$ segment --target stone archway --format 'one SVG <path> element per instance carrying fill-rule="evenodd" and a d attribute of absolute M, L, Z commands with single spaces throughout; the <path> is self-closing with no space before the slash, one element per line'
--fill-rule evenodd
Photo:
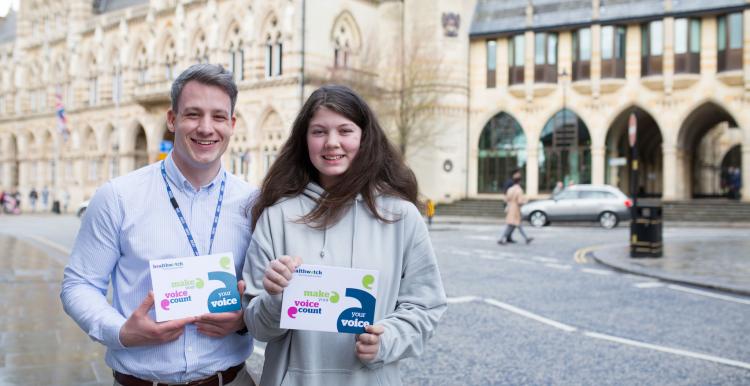
<path fill-rule="evenodd" d="M 480 135 L 478 147 L 478 176 L 477 185 L 478 193 L 502 193 L 503 182 L 510 177 L 513 170 L 518 169 L 525 170 L 527 158 L 526 136 L 519 122 L 508 113 L 500 112 L 490 119 L 485 125 Z"/>
<path fill-rule="evenodd" d="M 134 169 L 138 169 L 145 166 L 149 164 L 149 159 L 147 137 L 146 132 L 143 126 L 139 124 L 136 128 L 136 137 L 135 137 L 133 154 L 134 158 Z"/>
<path fill-rule="evenodd" d="M 682 123 L 677 139 L 678 158 L 677 179 L 677 198 L 685 199 L 724 196 L 721 185 L 721 176 L 728 171 L 722 169 L 722 155 L 732 147 L 742 142 L 742 134 L 735 119 L 725 108 L 714 102 L 706 102 L 691 111 Z"/>
<path fill-rule="evenodd" d="M 631 196 L 631 175 L 629 167 L 632 153 L 628 140 L 628 120 L 631 113 L 635 113 L 637 125 L 637 138 L 636 142 L 638 166 L 638 180 L 637 187 L 638 195 L 642 197 L 661 197 L 663 190 L 663 158 L 662 145 L 663 141 L 661 131 L 655 119 L 647 112 L 636 106 L 626 109 L 618 115 L 609 127 L 606 139 L 605 176 L 606 183 L 617 187 L 625 193 Z"/>
<path fill-rule="evenodd" d="M 4 171 L 5 178 L 4 182 L 5 188 L 9 189 L 18 188 L 19 186 L 19 172 L 20 166 L 18 157 L 19 153 L 18 139 L 16 135 L 11 134 L 8 139 L 8 143 L 7 148 L 8 152 L 6 156 L 6 171 Z"/>
<path fill-rule="evenodd" d="M 545 125 L 540 136 L 538 153 L 539 165 L 539 192 L 552 192 L 558 180 L 567 184 L 591 184 L 591 140 L 588 127 L 576 113 L 568 109 L 563 109 L 552 116 Z"/>

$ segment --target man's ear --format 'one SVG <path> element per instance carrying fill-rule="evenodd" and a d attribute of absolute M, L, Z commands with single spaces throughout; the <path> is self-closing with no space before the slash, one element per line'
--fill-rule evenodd
<path fill-rule="evenodd" d="M 176 118 L 176 115 L 171 108 L 167 111 L 167 127 L 170 132 L 175 133 L 174 122 Z"/>

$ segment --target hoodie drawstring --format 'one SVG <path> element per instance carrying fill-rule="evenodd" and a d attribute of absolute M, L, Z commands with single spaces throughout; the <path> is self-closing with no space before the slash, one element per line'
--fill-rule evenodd
<path fill-rule="evenodd" d="M 350 264 L 350 268 L 354 268 L 354 262 L 355 258 L 354 253 L 356 236 L 357 224 L 358 202 L 357 197 L 354 200 L 354 215 L 352 237 L 351 241 Z"/>
<path fill-rule="evenodd" d="M 355 255 L 354 253 L 355 249 L 356 235 L 357 226 L 358 206 L 358 199 L 355 197 L 354 202 L 353 228 L 352 234 L 350 250 L 350 268 L 354 268 L 355 259 Z M 327 244 L 327 226 L 323 231 L 323 244 L 319 254 L 321 259 L 325 257 L 325 251 Z"/>
<path fill-rule="evenodd" d="M 327 240 L 327 227 L 324 228 L 323 240 L 323 244 L 321 249 L 320 254 L 321 259 L 325 257 L 325 251 Z"/>

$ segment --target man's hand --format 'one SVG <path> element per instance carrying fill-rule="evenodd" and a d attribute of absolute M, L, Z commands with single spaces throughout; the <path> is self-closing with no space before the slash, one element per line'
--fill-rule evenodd
<path fill-rule="evenodd" d="M 384 327 L 381 325 L 369 325 L 365 327 L 366 334 L 358 334 L 355 348 L 356 354 L 360 361 L 365 363 L 373 361 L 376 357 L 380 346 L 380 335 L 382 335 L 384 331 Z"/>
<path fill-rule="evenodd" d="M 205 314 L 198 316 L 195 323 L 198 332 L 211 337 L 220 338 L 241 330 L 245 327 L 242 310 L 232 312 L 212 313 Z M 245 284 L 243 280 L 238 280 L 238 289 L 240 296 L 244 293 L 245 288 Z"/>
<path fill-rule="evenodd" d="M 284 255 L 277 259 L 270 262 L 267 267 L 264 275 L 263 282 L 264 288 L 269 294 L 274 295 L 280 294 L 292 278 L 292 274 L 297 267 L 302 264 L 302 259 L 298 257 L 293 257 Z"/>
<path fill-rule="evenodd" d="M 173 341 L 183 334 L 185 325 L 194 322 L 196 318 L 190 317 L 158 323 L 148 317 L 148 312 L 154 303 L 154 296 L 152 291 L 151 290 L 145 299 L 127 320 L 120 330 L 119 335 L 120 341 L 124 346 L 129 347 L 158 344 Z"/>

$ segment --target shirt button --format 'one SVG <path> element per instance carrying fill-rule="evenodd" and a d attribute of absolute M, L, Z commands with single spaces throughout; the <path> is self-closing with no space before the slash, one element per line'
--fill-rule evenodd
<path fill-rule="evenodd" d="M 192 350 L 192 346 L 189 346 L 187 349 L 188 352 L 192 352 L 193 348 Z"/>

